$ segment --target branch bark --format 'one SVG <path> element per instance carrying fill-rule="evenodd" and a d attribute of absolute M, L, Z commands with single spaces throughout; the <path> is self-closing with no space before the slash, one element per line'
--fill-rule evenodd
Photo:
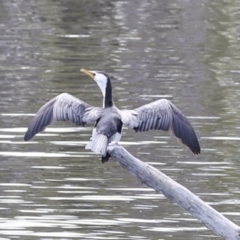
<path fill-rule="evenodd" d="M 108 147 L 108 152 L 120 165 L 131 173 L 139 179 L 143 183 L 152 188 L 156 190 L 156 192 L 164 194 L 167 198 L 173 201 L 188 212 L 195 217 L 209 229 L 213 231 L 217 235 L 224 239 L 231 240 L 240 240 L 240 228 L 235 224 L 214 209 L 206 203 L 183 186 L 179 184 L 163 173 L 155 168 L 146 163 L 145 163 L 131 155 L 128 151 L 121 146 L 116 143 L 111 143 Z"/>

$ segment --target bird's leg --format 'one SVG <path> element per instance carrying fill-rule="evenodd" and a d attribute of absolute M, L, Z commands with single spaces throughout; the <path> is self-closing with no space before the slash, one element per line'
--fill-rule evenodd
<path fill-rule="evenodd" d="M 106 155 L 107 156 L 102 156 L 101 160 L 103 164 L 104 163 L 107 162 L 111 156 L 108 152 Z"/>

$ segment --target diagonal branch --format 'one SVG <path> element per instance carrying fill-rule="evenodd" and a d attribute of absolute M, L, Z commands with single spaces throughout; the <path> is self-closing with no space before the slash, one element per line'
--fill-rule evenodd
<path fill-rule="evenodd" d="M 169 177 L 160 171 L 146 163 L 134 157 L 125 149 L 121 146 L 115 143 L 113 143 L 108 146 L 108 153 L 124 168 L 139 179 L 143 183 L 152 188 L 156 190 L 156 192 L 164 194 L 168 198 L 176 203 L 182 208 L 188 212 L 195 217 L 209 229 L 213 231 L 217 235 L 224 239 L 231 240 L 240 240 L 240 228 L 235 224 L 214 209 L 186 188 L 173 180 Z"/>

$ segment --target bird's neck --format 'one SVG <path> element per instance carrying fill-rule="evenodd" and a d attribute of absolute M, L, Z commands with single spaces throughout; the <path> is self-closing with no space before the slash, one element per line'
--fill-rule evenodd
<path fill-rule="evenodd" d="M 107 84 L 105 90 L 106 91 L 102 91 L 103 95 L 103 108 L 106 108 L 111 107 L 115 104 L 113 104 L 112 95 L 112 88 L 111 84 L 110 79 L 108 79 Z"/>

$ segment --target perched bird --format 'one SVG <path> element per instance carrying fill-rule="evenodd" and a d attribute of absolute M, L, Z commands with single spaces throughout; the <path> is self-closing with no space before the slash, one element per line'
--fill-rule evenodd
<path fill-rule="evenodd" d="M 83 126 L 87 123 L 95 124 L 93 129 L 92 136 L 89 143 L 86 145 L 86 149 L 90 149 L 94 152 L 102 155 L 102 163 L 106 162 L 110 157 L 107 151 L 108 144 L 112 141 L 120 141 L 121 137 L 122 127 L 125 126 L 133 129 L 137 132 L 142 132 L 150 130 L 159 130 L 168 131 L 174 135 L 195 154 L 200 154 L 200 146 L 195 132 L 189 121 L 173 103 L 166 99 L 161 99 L 142 106 L 133 110 L 119 110 L 113 102 L 112 95 L 112 88 L 109 76 L 105 73 L 97 71 L 90 71 L 83 69 L 79 70 L 96 81 L 103 95 L 103 108 L 91 106 L 85 102 L 67 93 L 62 93 L 49 101 L 39 109 L 29 126 L 27 132 L 25 133 L 24 140 L 28 141 L 38 133 L 44 131 L 47 126 L 57 121 L 70 121 L 75 124 Z"/>

